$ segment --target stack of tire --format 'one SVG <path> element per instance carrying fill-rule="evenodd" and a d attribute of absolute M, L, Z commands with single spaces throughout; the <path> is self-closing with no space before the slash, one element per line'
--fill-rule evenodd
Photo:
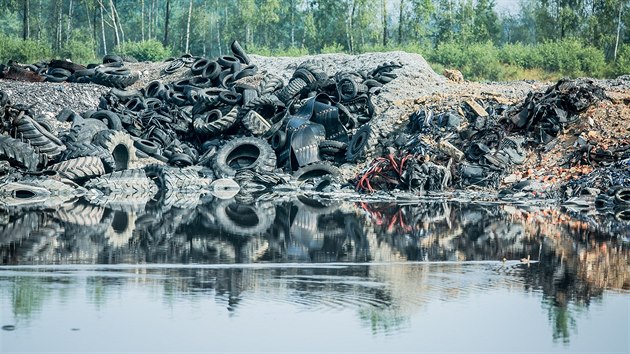
<path fill-rule="evenodd" d="M 187 173 L 190 178 L 233 178 L 241 171 L 251 171 L 255 174 L 273 174 L 279 166 L 299 180 L 338 175 L 338 171 L 334 164 L 359 161 L 363 156 L 371 129 L 369 123 L 374 114 L 371 98 L 381 86 L 395 78 L 393 70 L 401 66 L 396 63 L 386 63 L 369 72 L 339 73 L 331 77 L 314 62 L 300 64 L 286 86 L 281 78 L 272 74 L 255 77 L 258 69 L 235 40 L 231 45 L 232 54 L 212 59 L 187 55 L 169 60 L 163 72 L 169 74 L 185 68 L 190 70 L 190 77 L 166 83 L 154 80 L 141 90 L 123 90 L 138 79 L 124 68 L 120 57 L 106 56 L 101 65 L 91 69 L 57 65 L 59 69 L 53 77 L 80 82 L 90 81 L 114 87 L 110 92 L 101 97 L 97 110 L 84 112 L 80 115 L 66 108 L 56 117 L 59 122 L 71 122 L 71 128 L 58 134 L 54 123 L 35 115 L 31 109 L 12 105 L 5 99 L 0 110 L 4 116 L 0 140 L 0 160 L 8 161 L 12 168 L 22 171 L 51 171 L 82 185 L 110 192 L 116 189 L 113 184 L 144 186 L 139 179 L 151 178 L 158 182 L 169 179 L 158 178 L 160 173 L 172 175 L 173 171 L 150 169 L 148 178 L 145 171 L 122 173 L 134 165 L 138 158 L 151 157 L 174 168 L 195 168 L 195 172 Z M 290 165 L 276 163 L 283 149 L 295 149 L 290 139 L 285 136 L 290 122 L 301 108 L 311 104 L 316 98 L 318 109 L 301 118 L 305 123 L 323 126 L 318 136 L 309 136 L 308 144 L 315 145 L 315 154 L 309 163 Z M 150 184 L 139 188 L 154 193 Z"/>
<path fill-rule="evenodd" d="M 55 59 L 48 62 L 40 62 L 30 65 L 21 65 L 13 63 L 9 63 L 8 68 L 0 64 L 0 78 L 4 78 L 25 81 L 67 82 L 78 83 L 94 83 L 109 87 L 121 89 L 127 88 L 138 80 L 138 74 L 124 67 L 123 59 L 119 56 L 115 55 L 106 55 L 103 59 L 102 64 L 90 64 L 86 67 L 67 60 L 59 60 Z"/>

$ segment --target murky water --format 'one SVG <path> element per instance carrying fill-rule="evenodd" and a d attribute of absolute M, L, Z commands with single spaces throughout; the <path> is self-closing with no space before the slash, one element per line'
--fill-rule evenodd
<path fill-rule="evenodd" d="M 548 210 L 507 206 L 431 202 L 411 204 L 325 203 L 303 199 L 296 202 L 241 204 L 231 201 L 210 202 L 190 208 L 155 206 L 118 211 L 85 204 L 67 205 L 56 210 L 7 212 L 0 216 L 0 352 L 275 352 L 630 352 L 630 223 L 610 225 L 606 233 L 563 213 Z"/>

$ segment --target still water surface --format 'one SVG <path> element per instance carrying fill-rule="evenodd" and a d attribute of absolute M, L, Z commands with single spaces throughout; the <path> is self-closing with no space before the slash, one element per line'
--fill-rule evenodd
<path fill-rule="evenodd" d="M 630 224 L 611 224 L 605 232 L 562 213 L 505 206 L 432 202 L 412 205 L 351 203 L 328 205 L 304 201 L 277 203 L 240 204 L 233 201 L 208 202 L 193 208 L 157 207 L 122 211 L 81 204 L 58 210 L 7 212 L 0 225 L 0 353 L 37 352 L 421 352 L 630 352 L 630 244 Z"/>

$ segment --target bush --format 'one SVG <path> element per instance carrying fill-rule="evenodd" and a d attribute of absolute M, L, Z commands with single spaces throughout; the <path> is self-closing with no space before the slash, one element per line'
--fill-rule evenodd
<path fill-rule="evenodd" d="M 42 42 L 31 40 L 24 40 L 13 37 L 10 37 L 0 34 L 0 62 L 5 63 L 10 60 L 14 60 L 21 63 L 34 63 L 40 61 L 48 61 L 51 56 L 51 51 L 50 47 Z"/>
<path fill-rule="evenodd" d="M 70 59 L 74 62 L 84 64 L 96 61 L 96 56 L 94 49 L 96 46 L 94 40 L 90 36 L 82 35 L 80 31 L 75 31 L 72 36 L 71 40 L 65 44 L 63 46 L 58 56 L 62 59 Z"/>
<path fill-rule="evenodd" d="M 172 49 L 163 46 L 162 43 L 156 40 L 148 40 L 143 42 L 125 42 L 119 46 L 116 46 L 113 51 L 115 54 L 122 55 L 131 56 L 140 61 L 161 61 L 172 55 Z"/>
<path fill-rule="evenodd" d="M 340 44 L 336 43 L 332 43 L 334 44 L 328 45 L 328 44 L 323 47 L 320 52 L 323 54 L 341 53 L 345 53 L 345 48 Z"/>
<path fill-rule="evenodd" d="M 613 71 L 613 76 L 627 75 L 630 74 L 630 44 L 626 44 L 621 46 L 619 51 L 617 55 L 617 59 L 614 66 Z"/>

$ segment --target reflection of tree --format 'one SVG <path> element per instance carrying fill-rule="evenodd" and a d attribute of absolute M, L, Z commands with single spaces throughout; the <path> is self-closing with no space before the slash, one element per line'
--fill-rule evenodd
<path fill-rule="evenodd" d="M 40 311 L 46 298 L 50 295 L 50 289 L 39 279 L 35 277 L 23 277 L 17 276 L 13 282 L 12 297 L 12 306 L 15 316 L 19 318 L 30 318 L 32 314 Z"/>

